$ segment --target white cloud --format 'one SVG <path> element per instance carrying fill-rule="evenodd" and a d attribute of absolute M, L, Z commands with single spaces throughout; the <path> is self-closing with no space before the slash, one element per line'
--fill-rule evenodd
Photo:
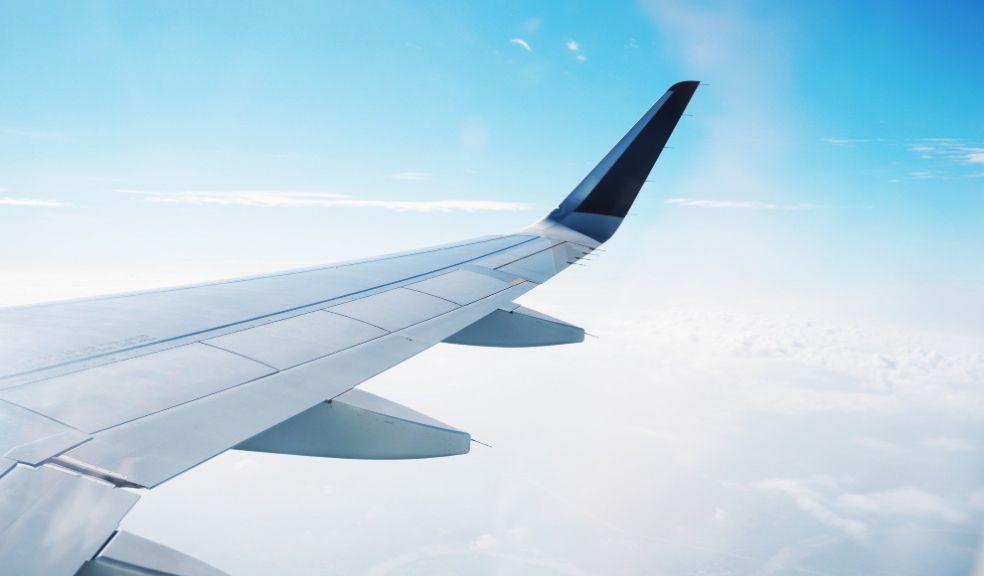
<path fill-rule="evenodd" d="M 941 520 L 957 524 L 965 522 L 967 518 L 960 509 L 939 496 L 914 487 L 903 487 L 897 489 L 881 492 L 844 494 L 837 497 L 837 506 L 846 509 L 873 513 L 881 515 Z"/>
<path fill-rule="evenodd" d="M 565 45 L 567 50 L 574 54 L 576 60 L 583 62 L 587 60 L 586 56 L 583 53 L 581 44 L 574 40 L 570 38 Z"/>
<path fill-rule="evenodd" d="M 863 539 L 870 534 L 869 522 L 876 517 L 905 518 L 918 520 L 943 521 L 955 524 L 962 524 L 968 520 L 966 514 L 956 505 L 937 495 L 915 487 L 909 486 L 883 491 L 860 493 L 844 492 L 840 483 L 834 479 L 822 476 L 809 478 L 777 478 L 758 482 L 755 487 L 769 492 L 785 494 L 791 498 L 799 509 L 828 527 L 836 529 L 855 539 Z"/>
<path fill-rule="evenodd" d="M 390 175 L 390 179 L 404 181 L 423 181 L 431 179 L 431 174 L 425 172 L 413 171 L 405 171 L 396 173 Z"/>
<path fill-rule="evenodd" d="M 474 540 L 469 546 L 470 549 L 474 551 L 485 551 L 496 547 L 499 542 L 492 534 L 484 533 Z"/>
<path fill-rule="evenodd" d="M 762 576 L 785 575 L 793 573 L 804 574 L 824 575 L 828 573 L 803 568 L 802 562 L 824 546 L 830 544 L 830 539 L 822 537 L 818 538 L 812 538 L 799 542 L 792 546 L 783 546 L 768 558 L 766 562 L 753 573 L 756 576 Z"/>
<path fill-rule="evenodd" d="M 720 524 L 727 522 L 729 516 L 727 511 L 720 507 L 715 507 L 713 514 L 713 519 L 715 523 Z"/>
<path fill-rule="evenodd" d="M 27 129 L 12 127 L 0 127 L 0 134 L 23 138 L 31 140 L 44 141 L 68 141 L 72 139 L 69 136 L 60 132 L 31 129 Z"/>
<path fill-rule="evenodd" d="M 821 479 L 807 480 L 786 478 L 764 480 L 756 485 L 760 489 L 789 496 L 798 508 L 824 525 L 835 529 L 856 540 L 864 539 L 868 535 L 869 527 L 863 522 L 840 514 L 831 508 L 821 493 L 812 485 L 818 482 L 822 484 L 830 484 L 829 479 Z"/>
<path fill-rule="evenodd" d="M 529 52 L 533 52 L 528 42 L 521 38 L 517 38 L 510 39 L 510 43 L 514 44 L 520 47 Z"/>
<path fill-rule="evenodd" d="M 911 141 L 905 146 L 907 150 L 918 155 L 920 160 L 931 161 L 935 162 L 934 167 L 938 169 L 937 171 L 947 175 L 960 175 L 973 176 L 973 174 L 949 173 L 954 168 L 969 165 L 984 164 L 984 149 L 979 142 L 974 142 L 958 138 L 925 138 Z M 909 174 L 916 178 L 923 178 L 936 176 L 924 176 L 924 174 L 932 174 L 927 170 L 918 170 Z"/>
<path fill-rule="evenodd" d="M 593 331 L 647 343 L 648 349 L 677 350 L 696 364 L 734 362 L 721 377 L 730 380 L 732 390 L 743 393 L 743 401 L 756 410 L 781 414 L 839 413 L 896 414 L 942 414 L 979 421 L 984 413 L 984 390 L 979 386 L 984 370 L 984 359 L 979 338 L 969 340 L 873 322 L 857 325 L 847 321 L 822 321 L 808 317 L 796 319 L 765 312 L 753 314 L 718 311 L 709 306 L 704 312 L 667 310 L 612 318 L 616 325 L 598 325 Z M 870 438 L 858 433 L 850 439 L 856 445 L 885 452 L 901 450 L 909 446 Z M 745 369 L 769 377 L 742 377 Z M 931 431 L 920 437 L 935 436 Z M 655 290 L 647 285 L 645 293 Z"/>
<path fill-rule="evenodd" d="M 41 208 L 58 208 L 67 206 L 68 204 L 60 201 L 52 200 L 29 198 L 0 197 L 0 206 L 38 207 Z"/>
<path fill-rule="evenodd" d="M 173 204 L 235 206 L 245 206 L 271 208 L 306 207 L 339 208 L 376 208 L 406 212 L 457 212 L 520 211 L 530 209 L 530 205 L 522 203 L 485 200 L 452 199 L 444 200 L 380 200 L 360 199 L 336 193 L 295 191 L 194 191 L 168 192 L 137 190 L 116 190 L 120 192 L 137 196 L 147 202 Z"/>
<path fill-rule="evenodd" d="M 975 450 L 975 446 L 965 439 L 952 437 L 939 436 L 925 439 L 921 444 L 925 447 L 950 452 L 971 452 Z"/>
<path fill-rule="evenodd" d="M 694 207 L 719 209 L 724 208 L 740 209 L 763 210 L 804 210 L 816 208 L 810 205 L 782 205 L 768 202 L 756 201 L 732 200 L 699 199 L 681 198 L 671 198 L 664 201 L 667 204 Z"/>
<path fill-rule="evenodd" d="M 888 454 L 896 454 L 900 452 L 900 448 L 895 444 L 886 440 L 870 437 L 862 436 L 855 439 L 855 443 L 859 446 L 873 451 L 882 452 Z"/>
<path fill-rule="evenodd" d="M 871 141 L 868 139 L 839 137 L 829 137 L 821 139 L 823 142 L 837 146 L 850 147 L 859 144 L 870 142 Z"/>

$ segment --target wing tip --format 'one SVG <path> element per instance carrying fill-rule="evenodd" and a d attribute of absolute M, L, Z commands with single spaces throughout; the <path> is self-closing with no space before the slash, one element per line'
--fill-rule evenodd
<path fill-rule="evenodd" d="M 695 91 L 700 84 L 700 81 L 694 80 L 684 80 L 676 83 L 669 87 L 669 91 L 677 92 L 678 91 L 688 90 L 691 92 Z"/>
<path fill-rule="evenodd" d="M 665 93 L 599 163 L 546 219 L 561 224 L 602 242 L 611 237 L 631 207 L 700 83 L 695 80 L 684 80 L 671 85 Z"/>

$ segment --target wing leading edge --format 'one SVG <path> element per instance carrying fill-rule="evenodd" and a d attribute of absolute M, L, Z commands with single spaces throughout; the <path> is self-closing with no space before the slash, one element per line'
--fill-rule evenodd
<path fill-rule="evenodd" d="M 672 86 L 549 216 L 521 232 L 358 262 L 226 282 L 70 302 L 0 310 L 0 566 L 17 574 L 217 574 L 215 570 L 178 552 L 119 530 L 117 525 L 142 492 L 230 448 L 347 458 L 419 458 L 467 453 L 469 434 L 389 401 L 352 389 L 363 381 L 439 343 L 508 347 L 566 344 L 583 341 L 583 329 L 517 305 L 513 300 L 587 255 L 611 237 L 623 221 L 699 84 L 688 80 Z"/>

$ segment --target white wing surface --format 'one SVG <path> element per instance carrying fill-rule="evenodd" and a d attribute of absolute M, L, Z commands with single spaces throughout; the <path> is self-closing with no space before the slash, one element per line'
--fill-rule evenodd
<path fill-rule="evenodd" d="M 696 88 L 697 82 L 682 82 L 672 87 L 549 217 L 524 231 L 361 261 L 207 284 L 0 310 L 0 570 L 5 574 L 218 574 L 216 570 L 176 551 L 116 529 L 141 493 L 231 448 L 312 456 L 385 459 L 444 456 L 468 452 L 468 434 L 389 401 L 355 389 L 358 384 L 440 342 L 490 346 L 538 346 L 582 341 L 582 329 L 516 305 L 514 300 L 594 250 L 615 232 L 642 186 Z"/>

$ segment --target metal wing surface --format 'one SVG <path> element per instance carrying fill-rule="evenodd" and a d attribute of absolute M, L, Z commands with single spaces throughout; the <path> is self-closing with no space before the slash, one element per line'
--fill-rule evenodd
<path fill-rule="evenodd" d="M 572 193 L 548 217 L 523 231 L 366 260 L 215 283 L 0 310 L 0 570 L 14 574 L 218 574 L 214 567 L 116 528 L 141 493 L 231 448 L 314 456 L 356 458 L 419 458 L 467 453 L 469 434 L 356 388 L 358 384 L 441 342 L 489 346 L 536 346 L 579 342 L 584 334 L 581 328 L 518 306 L 514 300 L 591 252 L 615 232 L 642 186 L 696 88 L 697 82 L 682 82 L 672 86 Z"/>

